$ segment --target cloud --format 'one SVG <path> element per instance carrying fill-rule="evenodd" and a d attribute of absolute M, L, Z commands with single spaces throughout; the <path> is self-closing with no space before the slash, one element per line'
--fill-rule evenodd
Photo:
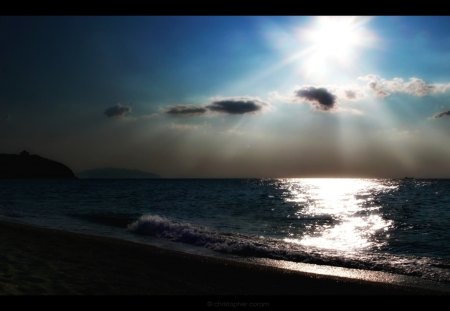
<path fill-rule="evenodd" d="M 104 112 L 107 117 L 121 117 L 125 116 L 132 111 L 131 107 L 126 105 L 121 105 L 119 102 L 117 105 L 107 108 Z"/>
<path fill-rule="evenodd" d="M 251 113 L 257 112 L 269 107 L 269 104 L 263 101 L 258 98 L 246 97 L 234 97 L 222 98 L 213 98 L 210 104 L 204 106 L 186 105 L 178 105 L 170 107 L 163 111 L 167 114 L 178 116 L 187 116 L 202 115 L 208 112 L 216 112 L 229 114 L 233 115 Z"/>
<path fill-rule="evenodd" d="M 351 90 L 345 90 L 344 93 L 345 91 L 345 95 L 347 99 L 355 99 L 356 97 L 357 96 L 355 91 Z"/>
<path fill-rule="evenodd" d="M 426 82 L 422 79 L 416 77 L 412 77 L 407 80 L 402 79 L 397 77 L 390 80 L 382 78 L 376 75 L 368 75 L 357 78 L 362 81 L 366 81 L 369 89 L 375 93 L 377 97 L 386 97 L 394 93 L 402 93 L 420 97 L 435 93 L 442 93 L 447 91 L 450 87 L 446 84 L 430 84 Z"/>
<path fill-rule="evenodd" d="M 309 86 L 311 87 L 304 87 L 300 89 L 295 91 L 295 95 L 298 97 L 303 98 L 314 105 L 318 109 L 323 111 L 327 111 L 331 109 L 335 106 L 336 102 L 336 96 L 329 91 L 325 88 L 321 87 L 315 87 Z"/>
<path fill-rule="evenodd" d="M 435 83 L 437 84 L 433 84 L 434 88 L 434 93 L 445 93 L 449 91 L 450 89 L 450 83 Z"/>
<path fill-rule="evenodd" d="M 297 103 L 304 100 L 320 111 L 349 113 L 357 115 L 362 115 L 366 113 L 362 110 L 356 108 L 355 104 L 364 103 L 365 100 L 372 100 L 374 95 L 379 98 L 387 97 L 396 94 L 405 94 L 418 97 L 431 96 L 450 92 L 450 82 L 438 83 L 430 83 L 418 77 L 402 78 L 396 77 L 392 79 L 387 79 L 373 74 L 369 74 L 358 78 L 352 83 L 348 84 L 310 85 L 296 85 L 288 93 L 281 93 L 275 90 L 269 93 L 269 98 L 271 102 L 280 103 Z"/>
<path fill-rule="evenodd" d="M 367 97 L 367 89 L 365 86 L 357 85 L 356 85 L 352 84 L 354 85 L 350 85 L 336 86 L 338 85 L 330 86 L 325 87 L 332 93 L 336 96 L 336 101 L 340 103 L 345 102 L 355 102 L 363 99 Z"/>
<path fill-rule="evenodd" d="M 268 104 L 264 102 L 257 98 L 245 97 L 239 97 L 235 98 L 228 98 L 218 99 L 213 102 L 209 105 L 205 107 L 212 111 L 230 114 L 241 114 L 252 113 L 260 111 L 266 106 L 268 106 Z"/>
<path fill-rule="evenodd" d="M 166 111 L 167 114 L 174 115 L 196 115 L 205 113 L 208 110 L 204 107 L 196 106 L 180 105 L 179 105 L 168 108 Z"/>
<path fill-rule="evenodd" d="M 450 115 L 450 110 L 448 111 L 444 111 L 437 114 L 432 117 L 436 118 L 449 117 Z"/>
<path fill-rule="evenodd" d="M 434 92 L 434 86 L 430 84 L 428 84 L 423 80 L 418 78 L 412 77 L 409 81 L 404 83 L 404 87 L 405 87 L 407 93 L 417 96 L 424 96 Z"/>

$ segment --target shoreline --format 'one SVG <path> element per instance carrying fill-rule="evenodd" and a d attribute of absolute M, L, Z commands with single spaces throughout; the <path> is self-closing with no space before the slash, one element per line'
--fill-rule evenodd
<path fill-rule="evenodd" d="M 299 268 L 293 268 L 260 263 L 257 259 L 254 263 L 246 260 L 238 261 L 216 257 L 208 257 L 160 248 L 154 246 L 107 237 L 94 236 L 9 222 L 0 220 L 0 295 L 51 295 L 60 294 L 79 295 L 254 295 L 449 295 L 450 291 L 412 286 L 407 284 L 391 283 L 316 273 Z"/>

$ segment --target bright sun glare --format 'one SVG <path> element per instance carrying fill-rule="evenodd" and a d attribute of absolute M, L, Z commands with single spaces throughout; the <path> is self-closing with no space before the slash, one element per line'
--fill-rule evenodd
<path fill-rule="evenodd" d="M 351 51 L 358 43 L 360 39 L 360 35 L 352 22 L 352 20 L 347 18 L 344 19 L 340 18 L 336 19 L 332 18 L 322 18 L 319 19 L 315 29 L 309 31 L 308 36 L 316 51 L 329 57 L 334 57 L 337 59 L 345 59 L 349 55 Z"/>
<path fill-rule="evenodd" d="M 306 179 L 298 179 L 284 180 L 291 195 L 285 200 L 298 203 L 299 209 L 296 215 L 299 219 L 305 218 L 332 219 L 331 223 L 320 225 L 316 223 L 309 232 L 300 237 L 290 236 L 285 241 L 302 245 L 350 252 L 373 247 L 377 247 L 383 244 L 375 239 L 377 232 L 387 232 L 393 222 L 383 218 L 378 205 L 365 206 L 366 198 L 370 193 L 383 191 L 397 187 L 384 184 L 376 180 L 348 179 L 304 178 Z"/>
<path fill-rule="evenodd" d="M 365 17 L 334 16 L 332 17 L 317 17 L 309 28 L 301 32 L 301 39 L 308 48 L 308 53 L 306 60 L 307 71 L 312 71 L 322 73 L 331 65 L 344 65 L 349 67 L 354 60 L 354 58 L 360 48 L 369 46 L 373 41 L 373 35 L 364 27 L 369 19 Z"/>

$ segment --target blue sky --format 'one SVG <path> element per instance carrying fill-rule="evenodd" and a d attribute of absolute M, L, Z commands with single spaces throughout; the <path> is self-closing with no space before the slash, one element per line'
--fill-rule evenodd
<path fill-rule="evenodd" d="M 57 17 L 30 17 L 0 17 L 0 37 L 3 44 L 0 61 L 0 152 L 13 153 L 24 149 L 65 162 L 76 171 L 109 166 L 147 170 L 169 177 L 279 177 L 334 176 L 401 177 L 407 175 L 422 177 L 449 177 L 450 144 L 446 143 L 450 128 L 450 49 L 450 17 L 396 17 L 235 16 Z"/>

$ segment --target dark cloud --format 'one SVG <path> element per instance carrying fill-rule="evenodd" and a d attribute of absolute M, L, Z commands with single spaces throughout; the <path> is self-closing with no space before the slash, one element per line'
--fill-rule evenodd
<path fill-rule="evenodd" d="M 434 114 L 434 118 L 439 118 L 446 117 L 450 116 L 450 110 L 448 111 L 441 112 L 435 115 Z"/>
<path fill-rule="evenodd" d="M 191 115 L 202 114 L 206 112 L 208 110 L 204 107 L 196 106 L 178 105 L 176 106 L 170 107 L 170 108 L 166 110 L 166 113 L 173 115 Z"/>
<path fill-rule="evenodd" d="M 126 115 L 132 111 L 130 110 L 132 110 L 130 106 L 122 105 L 120 103 L 116 105 L 108 108 L 107 108 L 104 112 L 107 117 L 122 117 Z"/>
<path fill-rule="evenodd" d="M 207 106 L 179 105 L 168 108 L 165 112 L 172 115 L 184 115 L 188 116 L 204 114 L 209 110 L 215 112 L 225 113 L 230 114 L 243 114 L 256 112 L 261 110 L 268 104 L 256 98 L 244 97 L 239 98 L 229 98 L 217 99 L 213 101 Z"/>
<path fill-rule="evenodd" d="M 336 96 L 329 91 L 325 88 L 307 87 L 296 91 L 296 96 L 299 97 L 304 98 L 308 101 L 314 104 L 317 109 L 326 111 L 331 109 L 335 106 L 336 100 Z"/>
<path fill-rule="evenodd" d="M 251 113 L 259 111 L 267 104 L 257 99 L 249 98 L 232 98 L 228 99 L 223 99 L 214 101 L 209 105 L 207 107 L 209 110 L 219 112 L 231 114 L 240 114 Z"/>

